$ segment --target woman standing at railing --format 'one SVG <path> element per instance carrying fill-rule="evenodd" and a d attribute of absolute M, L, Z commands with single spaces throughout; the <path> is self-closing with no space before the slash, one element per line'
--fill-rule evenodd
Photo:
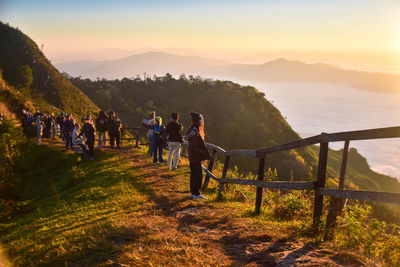
<path fill-rule="evenodd" d="M 205 160 L 209 160 L 210 156 L 204 141 L 205 136 L 204 127 L 204 119 L 201 114 L 192 112 L 191 114 L 192 120 L 192 125 L 189 129 L 186 136 L 184 138 L 189 141 L 189 158 L 191 174 L 190 177 L 190 187 L 191 193 L 190 197 L 194 199 L 206 199 L 206 197 L 202 196 L 200 191 L 202 183 L 202 169 L 201 162 Z"/>

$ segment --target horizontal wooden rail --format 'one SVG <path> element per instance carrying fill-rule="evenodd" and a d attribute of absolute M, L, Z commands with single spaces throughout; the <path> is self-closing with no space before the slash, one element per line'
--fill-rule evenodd
<path fill-rule="evenodd" d="M 320 138 L 320 142 L 333 142 L 351 140 L 365 140 L 374 139 L 393 138 L 400 137 L 400 126 L 395 126 L 397 127 L 392 127 L 372 129 L 356 131 L 341 132 L 329 134 L 322 134 Z"/>
<path fill-rule="evenodd" d="M 332 196 L 338 198 L 343 198 L 370 201 L 385 202 L 397 204 L 400 204 L 400 193 L 394 193 L 374 191 L 351 190 L 332 189 L 328 188 L 319 188 L 315 190 L 321 195 Z"/>
<path fill-rule="evenodd" d="M 251 185 L 259 187 L 271 189 L 292 190 L 294 189 L 297 190 L 314 189 L 315 187 L 314 182 L 292 182 L 278 181 L 272 182 L 255 180 L 245 179 L 231 179 L 225 178 L 227 179 L 219 179 L 220 182 L 227 183 L 231 183 L 243 185 Z"/>
<path fill-rule="evenodd" d="M 308 146 L 320 143 L 320 136 L 322 135 L 318 135 L 316 136 L 315 136 L 303 139 L 288 143 L 266 148 L 257 149 L 256 152 L 257 157 L 261 157 L 265 156 L 265 154 L 280 152 L 287 150 L 294 149 L 306 146 Z"/>

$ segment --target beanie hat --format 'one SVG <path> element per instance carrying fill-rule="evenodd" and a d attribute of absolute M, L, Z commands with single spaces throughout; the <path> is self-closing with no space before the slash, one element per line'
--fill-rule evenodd
<path fill-rule="evenodd" d="M 201 120 L 202 116 L 200 113 L 192 112 L 191 111 L 192 122 L 196 122 Z"/>

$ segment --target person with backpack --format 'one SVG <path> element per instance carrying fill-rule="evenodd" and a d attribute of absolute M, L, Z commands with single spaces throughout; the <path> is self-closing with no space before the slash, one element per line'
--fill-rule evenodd
<path fill-rule="evenodd" d="M 75 126 L 74 120 L 72 114 L 68 114 L 66 119 L 64 123 L 63 124 L 63 133 L 65 141 L 65 144 L 67 151 L 70 147 L 72 150 L 72 133 L 74 129 L 74 124 Z"/>
<path fill-rule="evenodd" d="M 166 131 L 169 136 L 168 139 L 168 149 L 169 147 L 168 155 L 167 166 L 170 170 L 171 166 L 174 171 L 177 167 L 179 162 L 181 147 L 181 145 L 183 141 L 182 133 L 183 127 L 178 121 L 179 121 L 179 114 L 175 112 L 171 115 L 172 120 L 170 121 L 166 127 Z"/>
<path fill-rule="evenodd" d="M 111 148 L 114 148 L 114 140 L 116 140 L 116 147 L 119 148 L 120 148 L 120 136 L 121 132 L 120 132 L 122 125 L 122 123 L 120 119 L 116 116 L 115 112 L 111 111 L 109 112 L 108 125 L 108 129 L 110 138 L 110 142 Z"/>
<path fill-rule="evenodd" d="M 149 148 L 148 153 L 149 157 L 152 157 L 153 155 L 155 146 L 154 145 L 154 140 L 153 136 L 154 132 L 155 119 L 156 115 L 155 111 L 153 111 L 152 110 L 151 115 L 149 120 L 143 119 L 143 125 L 147 128 L 148 128 L 148 132 Z M 151 127 L 148 127 L 149 125 Z"/>
<path fill-rule="evenodd" d="M 85 117 L 85 122 L 83 126 L 81 131 L 77 137 L 78 138 L 80 138 L 84 133 L 86 140 L 86 145 L 88 146 L 89 152 L 88 151 L 89 156 L 89 160 L 93 160 L 94 158 L 94 150 L 95 134 L 95 130 L 93 126 L 92 120 L 90 115 L 89 115 Z"/>
<path fill-rule="evenodd" d="M 107 117 L 105 112 L 103 111 L 104 110 L 100 111 L 98 116 L 95 122 L 96 130 L 98 133 L 98 143 L 97 147 L 100 148 L 105 146 L 106 142 L 107 121 Z"/>
<path fill-rule="evenodd" d="M 208 151 L 204 140 L 205 136 L 204 127 L 204 119 L 202 115 L 198 113 L 193 112 L 191 113 L 192 121 L 192 125 L 187 132 L 186 136 L 184 138 L 189 141 L 189 152 L 190 172 L 191 170 L 190 179 L 190 189 L 191 193 L 190 197 L 194 199 L 207 199 L 201 193 L 200 189 L 202 184 L 202 167 L 201 162 L 205 160 L 209 160 L 210 156 Z"/>
<path fill-rule="evenodd" d="M 146 124 L 146 128 L 153 128 L 154 149 L 153 154 L 153 163 L 156 164 L 158 160 L 159 164 L 165 162 L 163 158 L 163 148 L 166 147 L 167 134 L 164 126 L 162 126 L 162 118 L 156 115 L 155 120 L 155 125 L 153 126 L 147 126 Z M 157 159 L 157 155 L 158 153 L 158 157 Z"/>

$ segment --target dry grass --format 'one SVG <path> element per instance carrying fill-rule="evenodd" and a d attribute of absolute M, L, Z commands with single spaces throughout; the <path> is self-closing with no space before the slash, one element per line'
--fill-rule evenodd
<path fill-rule="evenodd" d="M 275 266 L 279 264 L 286 266 L 298 265 L 305 266 L 345 266 L 356 259 L 362 264 L 371 265 L 359 255 L 352 256 L 347 255 L 345 260 L 336 252 L 310 238 L 301 235 L 304 220 L 280 222 L 269 220 L 262 216 L 254 217 L 251 213 L 253 206 L 253 199 L 249 196 L 232 201 L 226 198 L 222 201 L 218 201 L 217 185 L 211 181 L 209 190 L 204 192 L 208 200 L 193 200 L 189 198 L 189 171 L 186 160 L 182 161 L 177 171 L 172 171 L 161 165 L 154 165 L 142 149 L 124 149 L 118 153 L 112 150 L 103 152 L 97 162 L 78 164 L 70 175 L 69 186 L 79 187 L 79 192 L 71 192 L 67 195 L 60 190 L 58 208 L 42 216 L 35 224 L 27 224 L 17 227 L 6 239 L 5 245 L 15 255 L 20 255 L 17 264 L 22 266 L 42 264 L 52 266 L 239 266 Z M 89 206 L 79 206 L 75 200 L 84 200 L 90 198 Z M 39 241 L 34 238 L 46 233 Z M 32 232 L 27 236 L 20 235 L 27 231 Z M 19 251 L 25 251 L 22 258 Z M 26 248 L 24 242 L 30 244 Z M 73 199 L 67 201 L 67 196 Z"/>

